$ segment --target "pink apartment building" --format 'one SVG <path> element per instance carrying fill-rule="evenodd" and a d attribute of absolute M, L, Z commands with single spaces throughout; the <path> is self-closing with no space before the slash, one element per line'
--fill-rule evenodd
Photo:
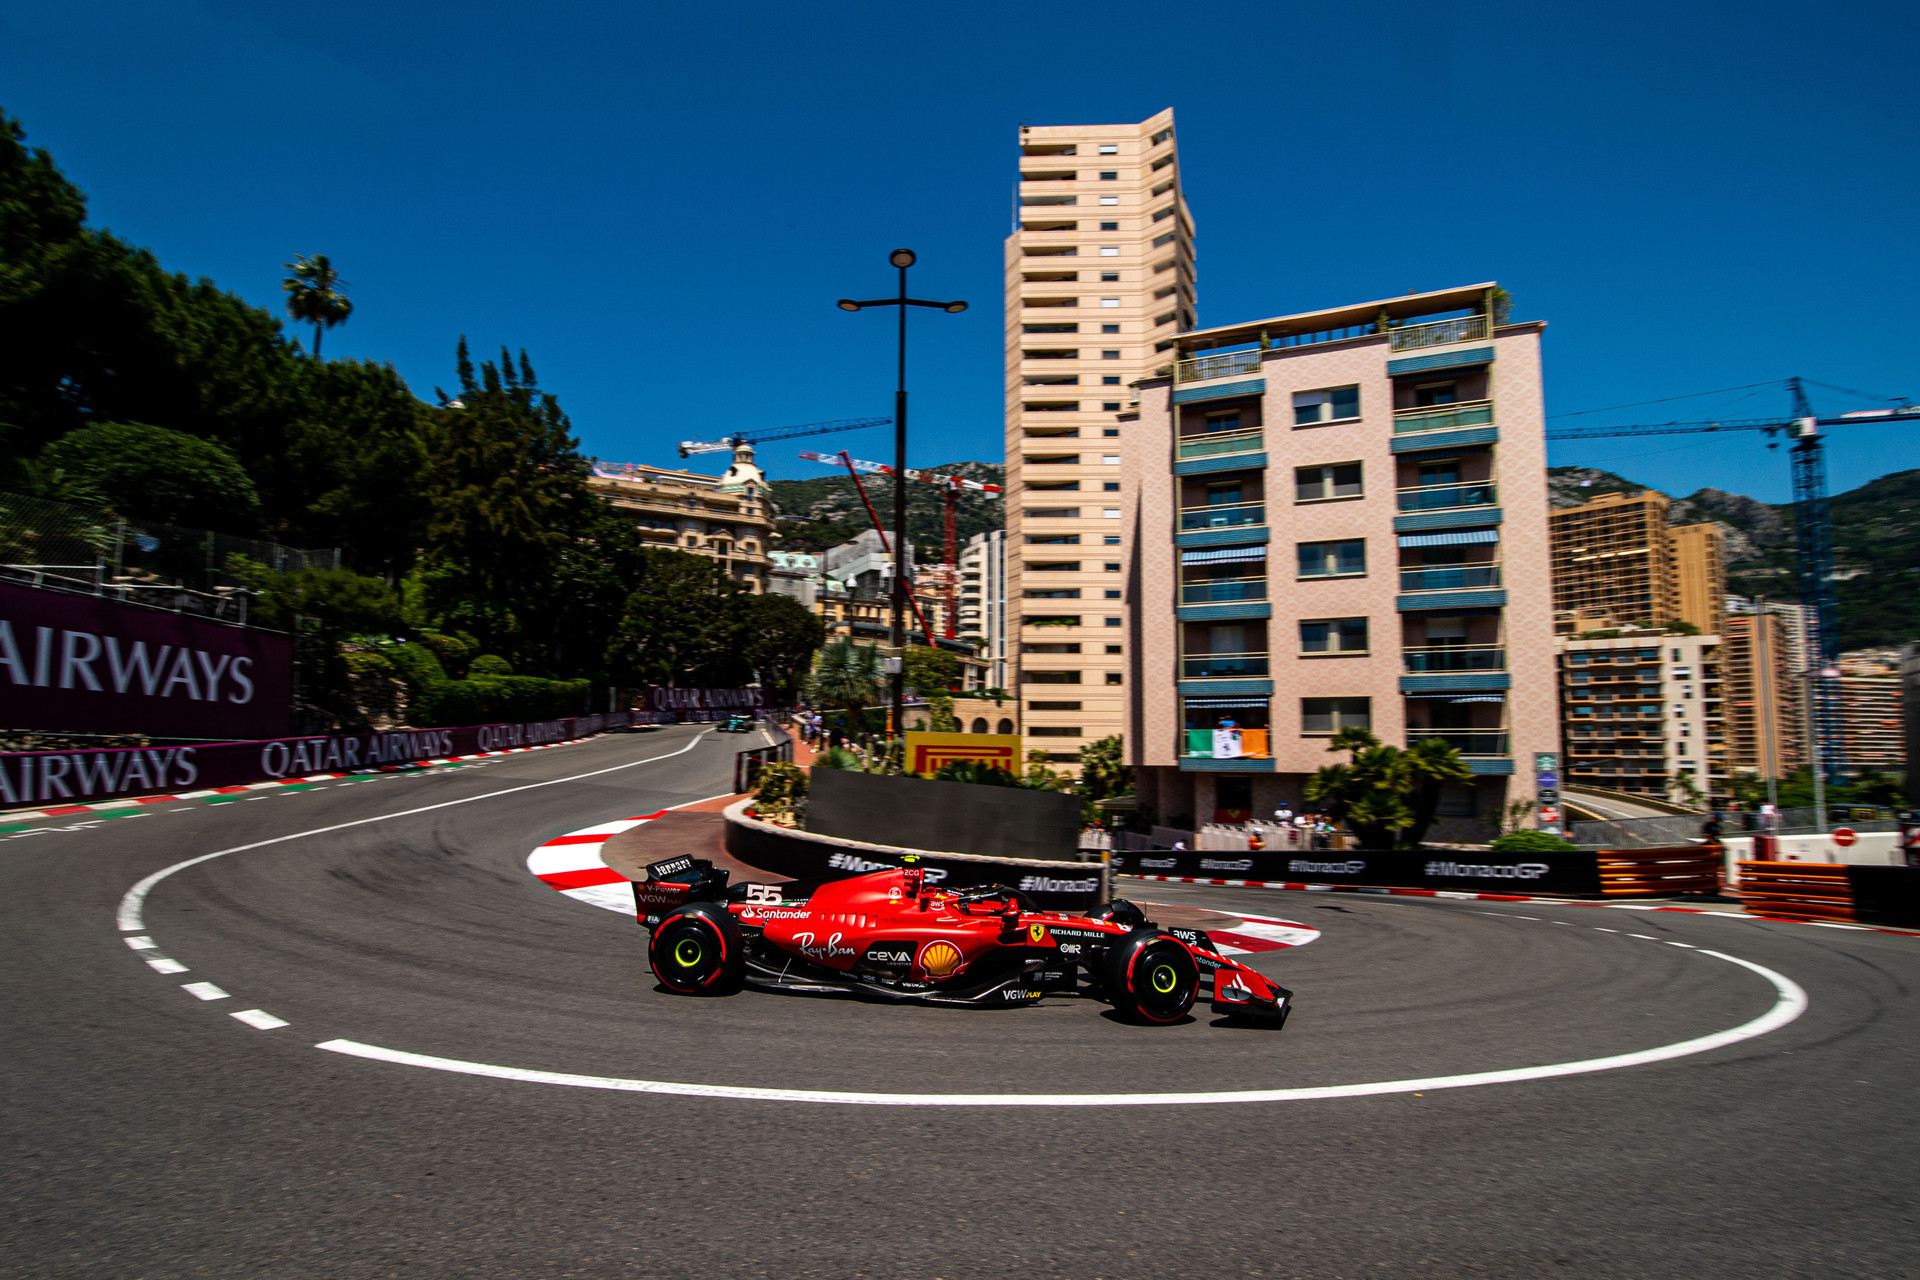
<path fill-rule="evenodd" d="M 1508 801 L 1534 796 L 1537 754 L 1559 751 L 1539 322 L 1508 323 L 1504 291 L 1482 284 L 1179 334 L 1173 362 L 1142 382 L 1122 468 L 1127 528 L 1127 743 L 1143 809 L 1161 825 L 1183 826 L 1301 805 L 1304 782 L 1318 767 L 1347 759 L 1327 752 L 1327 737 L 1344 725 L 1364 725 L 1389 744 L 1438 735 L 1457 746 L 1478 778 L 1444 800 L 1438 838 L 1483 835 Z"/>

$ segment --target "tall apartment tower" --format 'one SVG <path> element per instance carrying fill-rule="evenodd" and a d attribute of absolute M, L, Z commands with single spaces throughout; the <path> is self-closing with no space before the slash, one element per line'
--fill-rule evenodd
<path fill-rule="evenodd" d="M 1137 124 L 1021 127 L 1018 224 L 1006 242 L 1006 470 L 1009 687 L 1021 697 L 1025 745 L 1070 763 L 1087 742 L 1123 731 L 1126 664 L 1123 597 L 1129 535 L 1122 513 L 1120 474 L 1138 381 L 1167 363 L 1175 334 L 1195 326 L 1194 228 L 1181 188 L 1171 108 Z"/>
<path fill-rule="evenodd" d="M 1553 562 L 1554 607 L 1564 633 L 1626 623 L 1661 624 L 1677 619 L 1693 624 L 1702 634 L 1719 634 L 1724 624 L 1725 600 L 1724 533 L 1711 523 L 1669 528 L 1669 497 L 1653 490 L 1632 493 L 1606 493 L 1577 506 L 1554 510 L 1550 516 Z"/>

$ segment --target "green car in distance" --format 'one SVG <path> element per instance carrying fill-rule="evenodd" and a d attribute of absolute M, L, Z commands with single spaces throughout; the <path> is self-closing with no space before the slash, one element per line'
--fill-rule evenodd
<path fill-rule="evenodd" d="M 755 723 L 755 718 L 749 713 L 735 713 L 730 715 L 718 726 L 718 732 L 727 733 L 746 733 L 753 730 Z"/>

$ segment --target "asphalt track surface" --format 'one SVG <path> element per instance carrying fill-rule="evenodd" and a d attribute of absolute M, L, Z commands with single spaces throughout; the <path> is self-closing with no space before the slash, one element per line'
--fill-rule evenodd
<path fill-rule="evenodd" d="M 1135 898 L 1292 917 L 1324 931 L 1311 946 L 1251 958 L 1297 991 L 1297 1013 L 1281 1034 L 1194 1022 L 1165 1030 L 1121 1025 L 1090 1001 L 976 1012 L 761 994 L 688 1001 L 655 990 L 637 928 L 551 891 L 525 871 L 528 850 L 563 832 L 724 792 L 740 740 L 683 728 L 497 758 L 475 766 L 172 806 L 136 819 L 43 822 L 0 840 L 5 932 L 0 1276 L 1075 1276 L 1908 1276 L 1916 1258 L 1915 1005 L 1920 939 L 1883 933 L 1602 908 L 1134 885 Z M 1286 1088 L 1439 1076 L 1603 1057 L 1687 1040 L 1762 1018 L 1780 999 L 1767 978 L 1702 951 L 1747 959 L 1805 988 L 1807 1011 L 1771 1034 L 1671 1061 L 1550 1079 L 1336 1099 L 1192 1106 L 946 1107 L 841 1105 L 641 1094 L 473 1076 L 317 1049 L 336 1039 L 447 1059 L 600 1077 L 889 1093 L 1103 1093 Z M 116 926 L 129 887 L 181 860 L 261 841 L 278 841 L 203 862 L 154 883 L 136 933 Z M 258 1010 L 285 1024 L 262 1030 L 229 1015 Z"/>

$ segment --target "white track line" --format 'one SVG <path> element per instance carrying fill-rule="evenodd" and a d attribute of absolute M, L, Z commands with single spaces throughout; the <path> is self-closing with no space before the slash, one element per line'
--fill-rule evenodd
<path fill-rule="evenodd" d="M 590 1076 L 497 1066 L 404 1052 L 342 1039 L 321 1042 L 314 1047 L 351 1056 L 456 1073 L 527 1082 L 629 1092 L 760 1101 L 850 1105 L 1031 1107 L 1192 1105 L 1300 1101 L 1384 1095 L 1552 1078 L 1644 1065 L 1710 1051 L 1768 1034 L 1793 1022 L 1809 1007 L 1806 992 L 1789 978 L 1755 963 L 1703 948 L 1698 952 L 1744 968 L 1769 981 L 1777 992 L 1774 1007 L 1756 1019 L 1727 1030 L 1668 1045 L 1613 1056 L 1532 1067 L 1429 1078 L 1304 1088 L 1178 1093 L 1022 1094 L 922 1094 L 778 1089 L 682 1083 Z"/>
<path fill-rule="evenodd" d="M 659 756 L 552 780 L 527 784 L 477 796 L 437 803 L 394 813 L 361 819 L 259 841 L 194 857 L 164 868 L 140 880 L 122 897 L 117 916 L 119 930 L 125 932 L 138 932 L 144 929 L 143 910 L 146 897 L 156 885 L 181 870 L 216 858 L 308 837 L 537 789 L 577 781 L 627 769 L 677 756 L 693 749 L 711 730 L 704 730 L 681 749 Z"/>

